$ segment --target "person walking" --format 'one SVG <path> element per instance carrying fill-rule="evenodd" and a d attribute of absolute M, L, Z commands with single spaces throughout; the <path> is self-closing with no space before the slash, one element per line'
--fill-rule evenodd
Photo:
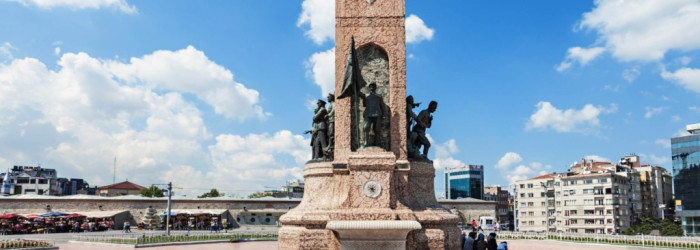
<path fill-rule="evenodd" d="M 475 221 L 476 220 L 472 220 L 471 224 L 472 226 L 472 231 L 475 232 L 477 231 L 477 225 Z"/>
<path fill-rule="evenodd" d="M 474 246 L 473 249 L 476 250 L 486 250 L 487 248 L 487 243 L 484 239 L 484 234 L 482 233 L 481 232 L 478 236 L 477 240 L 474 242 Z"/>
<path fill-rule="evenodd" d="M 486 246 L 488 250 L 497 250 L 498 245 L 496 241 L 496 233 L 492 232 L 493 233 L 490 233 L 487 239 L 487 243 Z"/>
<path fill-rule="evenodd" d="M 476 232 L 469 232 L 468 236 L 466 238 L 462 249 L 465 250 L 473 250 L 474 248 L 475 239 L 476 235 Z"/>

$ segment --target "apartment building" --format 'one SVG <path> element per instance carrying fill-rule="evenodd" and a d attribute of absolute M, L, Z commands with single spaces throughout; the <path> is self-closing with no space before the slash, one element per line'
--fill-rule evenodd
<path fill-rule="evenodd" d="M 5 195 L 33 194 L 44 195 L 60 195 L 60 184 L 57 178 L 57 173 L 55 169 L 43 168 L 39 166 L 14 166 L 6 173 L 0 173 L 0 182 L 2 182 L 4 190 L 3 191 Z M 4 182 L 9 181 L 9 184 Z"/>
<path fill-rule="evenodd" d="M 501 225 L 508 226 L 510 227 L 511 222 L 511 218 L 509 216 L 509 193 L 507 190 L 503 189 L 499 186 L 488 186 L 484 188 L 484 200 L 492 201 L 496 201 L 496 216 Z"/>
<path fill-rule="evenodd" d="M 639 175 L 637 171 L 628 167 L 604 162 L 597 162 L 582 160 L 582 163 L 574 166 L 566 173 L 557 173 L 547 174 L 530 179 L 516 182 L 515 202 L 518 227 L 519 231 L 589 233 L 596 233 L 605 234 L 620 233 L 630 227 L 635 212 L 634 207 L 641 207 L 637 190 L 639 185 Z"/>

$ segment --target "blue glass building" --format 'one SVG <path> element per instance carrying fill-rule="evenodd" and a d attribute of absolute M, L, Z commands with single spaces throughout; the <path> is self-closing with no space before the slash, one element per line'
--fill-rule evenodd
<path fill-rule="evenodd" d="M 451 167 L 445 168 L 445 186 L 446 198 L 449 199 L 468 198 L 483 199 L 484 195 L 483 176 L 483 165 L 462 165 L 464 166 Z"/>
<path fill-rule="evenodd" d="M 686 127 L 690 135 L 671 138 L 674 181 L 674 187 L 676 203 L 676 216 L 680 217 L 682 221 L 682 226 L 685 234 L 688 235 L 700 236 L 700 124 L 691 124 Z"/>

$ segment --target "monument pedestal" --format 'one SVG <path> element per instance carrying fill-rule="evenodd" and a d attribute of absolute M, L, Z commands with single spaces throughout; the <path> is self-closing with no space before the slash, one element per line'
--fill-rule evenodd
<path fill-rule="evenodd" d="M 352 152 L 348 159 L 347 165 L 329 162 L 309 162 L 304 169 L 305 187 L 305 194 L 300 204 L 281 217 L 282 226 L 279 231 L 279 249 L 460 249 L 460 232 L 456 225 L 460 218 L 438 205 L 434 192 L 434 184 L 435 170 L 431 162 L 397 162 L 393 153 L 377 148 L 367 148 Z M 354 248 L 350 246 L 365 246 L 361 248 Z"/>

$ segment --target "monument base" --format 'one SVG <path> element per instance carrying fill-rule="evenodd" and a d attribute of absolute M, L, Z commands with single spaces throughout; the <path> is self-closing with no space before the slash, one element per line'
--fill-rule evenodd
<path fill-rule="evenodd" d="M 415 221 L 386 221 L 329 221 L 326 228 L 337 232 L 340 242 L 342 250 L 364 250 L 368 249 L 389 250 L 402 250 L 406 249 L 406 243 L 407 233 L 413 230 L 421 229 L 421 225 Z"/>
<path fill-rule="evenodd" d="M 351 155 L 347 165 L 329 162 L 309 162 L 304 169 L 305 193 L 301 203 L 280 218 L 283 225 L 279 231 L 279 249 L 370 249 L 365 247 L 354 248 L 358 246 L 383 246 L 375 249 L 459 249 L 461 245 L 460 231 L 456 226 L 460 218 L 438 204 L 434 192 L 435 169 L 429 161 L 397 163 L 391 152 L 380 152 L 376 149 L 361 149 Z M 411 229 L 405 228 L 402 238 L 388 226 L 371 231 L 364 231 L 370 238 L 364 236 L 360 237 L 355 229 L 348 229 L 348 221 L 366 226 L 391 221 L 398 225 L 415 225 Z"/>

